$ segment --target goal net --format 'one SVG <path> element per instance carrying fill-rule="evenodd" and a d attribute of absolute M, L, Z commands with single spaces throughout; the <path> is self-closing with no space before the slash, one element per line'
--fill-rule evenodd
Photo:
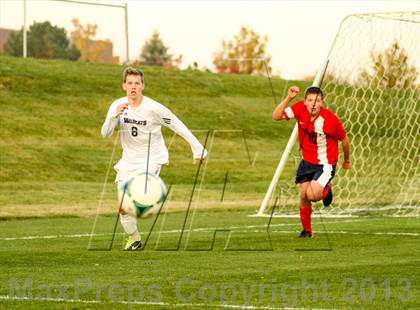
<path fill-rule="evenodd" d="M 324 214 L 332 216 L 353 216 L 370 215 L 393 216 L 419 216 L 420 204 L 420 53 L 420 12 L 361 14 L 348 16 L 343 21 L 335 38 L 328 56 L 328 66 L 324 75 L 322 87 L 325 94 L 325 106 L 340 117 L 349 137 L 353 167 L 350 171 L 342 169 L 342 154 L 341 156 L 333 186 L 334 199 L 332 207 L 323 209 Z M 267 192 L 266 198 L 259 211 L 259 215 L 266 214 L 276 201 L 279 213 L 290 214 L 297 210 L 298 188 L 288 174 L 288 178 L 281 175 L 277 185 L 272 192 Z M 291 169 L 295 169 L 300 161 L 300 146 L 295 142 L 286 164 Z M 273 179 L 273 184 L 278 181 Z"/>

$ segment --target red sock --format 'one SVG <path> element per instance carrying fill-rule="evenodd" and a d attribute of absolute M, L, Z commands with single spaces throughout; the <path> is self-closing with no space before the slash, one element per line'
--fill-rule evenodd
<path fill-rule="evenodd" d="M 311 222 L 312 205 L 308 207 L 299 209 L 301 221 L 303 228 L 304 231 L 312 231 Z"/>

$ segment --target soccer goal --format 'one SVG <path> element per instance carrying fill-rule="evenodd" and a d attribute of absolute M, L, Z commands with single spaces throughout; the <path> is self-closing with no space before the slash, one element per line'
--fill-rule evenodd
<path fill-rule="evenodd" d="M 341 156 L 337 174 L 333 181 L 334 200 L 332 208 L 323 209 L 324 214 L 332 216 L 356 216 L 369 215 L 392 216 L 420 216 L 420 45 L 420 12 L 399 12 L 392 13 L 358 14 L 349 16 L 344 19 L 334 40 L 328 56 L 328 66 L 324 75 L 322 87 L 325 94 L 325 105 L 340 117 L 347 131 L 350 143 L 353 168 L 349 170 L 340 169 L 342 164 Z M 279 213 L 288 214 L 297 209 L 298 189 L 290 175 L 286 178 L 276 173 L 258 213 L 263 216 L 276 202 Z M 292 134 L 289 142 L 290 150 L 286 150 L 281 160 L 293 170 L 300 160 L 299 144 L 295 143 L 296 135 Z"/>

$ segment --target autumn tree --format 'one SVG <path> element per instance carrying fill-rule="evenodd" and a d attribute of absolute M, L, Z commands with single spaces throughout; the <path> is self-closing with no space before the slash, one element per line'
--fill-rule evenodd
<path fill-rule="evenodd" d="M 409 59 L 407 53 L 396 40 L 390 47 L 380 52 L 371 51 L 370 59 L 371 61 L 371 67 L 361 73 L 361 79 L 363 83 L 369 84 L 375 87 L 384 87 L 391 88 L 393 87 L 406 89 L 414 86 L 418 76 L 418 72 L 415 66 L 411 66 L 409 63 Z"/>
<path fill-rule="evenodd" d="M 96 24 L 90 24 L 82 25 L 77 18 L 72 19 L 72 23 L 74 27 L 74 31 L 70 33 L 72 40 L 81 53 L 81 55 L 79 59 L 80 61 L 96 63 L 106 62 L 117 63 L 119 62 L 119 58 L 115 56 L 112 56 L 112 48 L 108 53 L 109 55 L 106 54 L 112 45 L 111 41 L 107 40 L 94 40 L 98 28 Z"/>
<path fill-rule="evenodd" d="M 220 49 L 216 52 L 212 63 L 215 65 L 217 72 L 224 73 L 255 74 L 264 74 L 271 71 L 270 60 L 271 62 L 271 56 L 266 55 L 266 45 L 268 41 L 268 37 L 266 36 L 262 37 L 250 27 L 246 26 L 242 26 L 238 34 L 232 39 L 227 41 L 223 40 Z"/>
<path fill-rule="evenodd" d="M 182 62 L 182 55 L 175 56 L 169 53 L 169 48 L 164 43 L 158 31 L 154 31 L 150 39 L 147 40 L 141 50 L 140 59 L 139 63 L 143 65 L 152 65 L 170 67 L 178 67 Z"/>
<path fill-rule="evenodd" d="M 50 22 L 46 21 L 40 23 L 34 22 L 29 28 L 27 32 L 27 53 L 28 57 L 54 59 L 63 59 L 76 60 L 80 57 L 80 52 L 73 44 L 72 45 L 67 37 L 65 29 L 53 26 Z M 23 29 L 16 33 L 12 33 L 5 45 L 4 51 L 6 55 L 17 56 L 21 56 L 23 53 Z"/>

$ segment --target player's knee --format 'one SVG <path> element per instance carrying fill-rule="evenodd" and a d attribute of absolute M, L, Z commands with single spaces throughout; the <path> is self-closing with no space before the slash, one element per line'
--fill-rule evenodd
<path fill-rule="evenodd" d="M 321 198 L 321 194 L 317 192 L 311 191 L 307 191 L 306 196 L 309 201 L 315 202 L 320 200 Z"/>
<path fill-rule="evenodd" d="M 308 197 L 306 192 L 302 193 L 301 192 L 300 199 L 300 205 L 304 206 L 305 207 L 310 205 L 311 201 Z"/>
<path fill-rule="evenodd" d="M 313 201 L 314 199 L 314 195 L 311 193 L 307 193 L 306 196 L 309 201 Z"/>

